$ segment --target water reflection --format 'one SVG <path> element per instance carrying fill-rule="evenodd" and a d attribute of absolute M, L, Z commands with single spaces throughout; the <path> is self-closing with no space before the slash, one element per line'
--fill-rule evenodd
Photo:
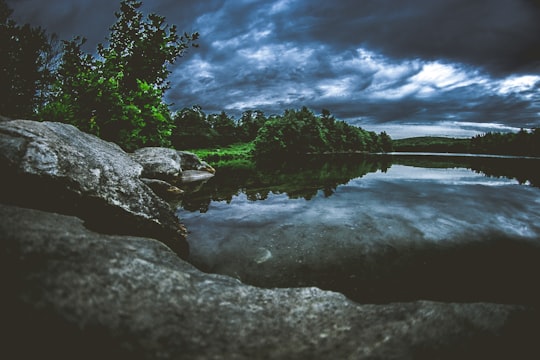
<path fill-rule="evenodd" d="M 314 286 L 341 292 L 359 302 L 383 302 L 428 299 L 447 301 L 486 301 L 531 304 L 540 304 L 540 298 L 534 285 L 540 280 L 540 196 L 538 173 L 539 161 L 530 159 L 456 158 L 439 156 L 413 157 L 409 156 L 375 157 L 348 156 L 344 157 L 317 157 L 273 168 L 219 169 L 215 178 L 185 197 L 178 214 L 190 232 L 191 262 L 202 270 L 234 276 L 249 284 L 266 287 Z"/>
<path fill-rule="evenodd" d="M 214 178 L 210 179 L 199 191 L 188 191 L 181 204 L 185 210 L 206 212 L 211 201 L 231 201 L 232 197 L 244 193 L 249 200 L 266 200 L 270 194 L 285 194 L 292 199 L 302 198 L 308 200 L 312 198 L 321 190 L 325 196 L 331 196 L 339 185 L 345 184 L 352 179 L 361 177 L 368 173 L 379 171 L 385 172 L 391 165 L 389 156 L 373 156 L 369 157 L 354 155 L 328 156 L 312 156 L 284 162 L 268 163 L 260 166 L 247 168 L 229 167 L 221 167 Z"/>
<path fill-rule="evenodd" d="M 540 187 L 540 159 L 530 158 L 509 157 L 487 156 L 489 157 L 467 156 L 453 156 L 435 155 L 434 154 L 421 156 L 417 155 L 401 155 L 393 157 L 392 163 L 424 168 L 461 168 L 470 169 L 478 173 L 491 177 L 505 177 L 511 179 L 515 179 L 521 184 L 529 184 L 536 187 Z"/>
<path fill-rule="evenodd" d="M 303 198 L 310 201 L 320 190 L 325 196 L 331 196 L 339 185 L 345 184 L 352 180 L 378 171 L 385 173 L 394 164 L 423 168 L 453 169 L 458 168 L 469 169 L 489 177 L 515 179 L 521 184 L 528 184 L 540 188 L 540 159 L 454 156 L 430 155 L 421 156 L 417 155 L 355 155 L 331 155 L 315 156 L 256 167 L 221 167 L 214 178 L 204 184 L 195 184 L 190 187 L 180 205 L 184 210 L 206 212 L 211 201 L 230 201 L 234 196 L 244 193 L 249 200 L 266 200 L 269 194 L 286 194 L 290 199 Z"/>

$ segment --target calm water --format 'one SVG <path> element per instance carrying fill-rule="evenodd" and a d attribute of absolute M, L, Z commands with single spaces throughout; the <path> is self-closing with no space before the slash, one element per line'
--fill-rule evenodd
<path fill-rule="evenodd" d="M 177 214 L 188 227 L 192 263 L 204 271 L 230 275 L 246 283 L 264 287 L 314 286 L 342 292 L 352 299 L 363 302 L 383 302 L 425 299 L 448 301 L 486 301 L 510 303 L 540 304 L 537 290 L 540 274 L 540 160 L 529 159 L 425 156 L 391 156 L 365 158 L 360 156 L 314 157 L 279 166 L 248 169 L 218 168 L 216 176 L 205 184 L 200 184 L 184 197 Z"/>

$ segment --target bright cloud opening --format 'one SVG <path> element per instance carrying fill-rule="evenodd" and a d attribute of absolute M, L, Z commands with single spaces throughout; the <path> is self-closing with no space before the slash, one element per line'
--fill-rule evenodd
<path fill-rule="evenodd" d="M 532 90 L 540 80 L 540 76 L 532 75 L 525 75 L 523 76 L 514 76 L 507 78 L 500 83 L 499 88 L 499 93 L 504 95 L 512 93 L 517 93 Z"/>

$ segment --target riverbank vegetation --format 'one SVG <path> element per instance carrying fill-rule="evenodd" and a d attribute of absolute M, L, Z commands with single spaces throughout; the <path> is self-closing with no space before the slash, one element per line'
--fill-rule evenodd
<path fill-rule="evenodd" d="M 261 111 L 245 112 L 241 121 L 237 124 L 223 113 L 219 115 L 205 117 L 200 108 L 195 108 L 183 110 L 181 118 L 187 125 L 182 127 L 183 135 L 175 139 L 179 144 L 189 142 L 195 149 L 202 144 L 214 145 L 204 150 L 194 150 L 198 156 L 216 166 L 221 162 L 243 162 L 273 160 L 291 156 L 296 157 L 308 154 L 366 153 L 392 152 L 392 139 L 384 132 L 377 134 L 335 119 L 328 110 L 323 110 L 322 115 L 318 116 L 305 107 L 299 110 L 286 110 L 283 115 L 266 118 Z M 245 142 L 232 144 L 233 140 L 243 139 Z M 205 133 L 199 131 L 202 127 L 206 128 Z M 198 127 L 193 119 L 199 122 Z M 199 141 L 192 141 L 195 137 Z M 221 127 L 216 126 L 217 122 Z"/>
<path fill-rule="evenodd" d="M 322 115 L 318 116 L 304 106 L 301 110 L 286 110 L 283 116 L 273 117 L 263 124 L 254 141 L 254 157 L 263 158 L 288 155 L 296 155 L 330 153 L 369 152 L 387 152 L 392 151 L 392 142 L 390 137 L 384 132 L 377 134 L 335 119 L 328 110 L 323 110 Z"/>
<path fill-rule="evenodd" d="M 418 137 L 393 140 L 393 150 L 399 152 L 425 152 L 448 153 L 463 153 L 486 154 L 502 155 L 531 156 L 540 157 L 540 129 L 536 128 L 529 131 L 522 129 L 516 133 L 497 133 L 489 132 L 484 134 L 480 134 L 470 138 L 464 139 L 437 137 Z"/>
<path fill-rule="evenodd" d="M 254 142 L 248 142 L 246 143 L 237 143 L 222 147 L 213 147 L 202 149 L 198 148 L 189 150 L 196 154 L 199 158 L 204 160 L 214 167 L 220 168 L 224 166 L 228 166 L 236 168 L 251 168 L 254 166 L 253 153 Z"/>

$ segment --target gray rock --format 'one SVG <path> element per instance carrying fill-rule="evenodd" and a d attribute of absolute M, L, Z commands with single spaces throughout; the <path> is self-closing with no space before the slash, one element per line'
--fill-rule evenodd
<path fill-rule="evenodd" d="M 188 183 L 192 182 L 205 181 L 209 179 L 214 176 L 213 174 L 207 171 L 193 170 L 186 170 L 182 172 L 181 179 L 182 183 Z"/>
<path fill-rule="evenodd" d="M 82 132 L 70 125 L 58 123 L 22 120 L 0 121 L 0 167 L 3 173 L 0 191 L 0 199 L 6 202 L 55 211 L 67 214 L 74 214 L 84 219 L 87 226 L 102 232 L 149 236 L 159 239 L 183 256 L 187 256 L 188 248 L 183 228 L 167 203 L 163 201 L 140 180 L 143 167 L 135 161 L 118 146 Z"/>
<path fill-rule="evenodd" d="M 193 153 L 185 151 L 177 151 L 181 159 L 181 166 L 183 170 L 190 170 L 205 171 L 209 173 L 213 174 L 215 173 L 215 169 L 207 163 L 199 159 L 197 155 Z"/>
<path fill-rule="evenodd" d="M 178 197 L 184 193 L 184 191 L 178 187 L 174 186 L 167 182 L 162 180 L 156 179 L 141 178 L 142 181 L 147 185 L 159 196 L 165 199 L 173 199 Z"/>
<path fill-rule="evenodd" d="M 182 171 L 181 164 L 181 159 L 176 150 L 166 148 L 154 147 L 145 147 L 137 150 L 133 152 L 132 157 L 134 160 L 143 166 L 142 176 L 146 178 L 151 178 L 160 179 L 165 181 L 178 180 Z"/>
<path fill-rule="evenodd" d="M 131 155 L 134 160 L 143 166 L 142 176 L 146 178 L 166 181 L 174 185 L 178 183 L 188 183 L 207 180 L 214 175 L 215 169 L 203 161 L 199 159 L 197 155 L 189 152 L 173 150 L 173 149 L 154 147 L 147 147 L 136 150 Z"/>
<path fill-rule="evenodd" d="M 0 205 L 0 258 L 2 282 L 2 358 L 21 358 L 89 359 L 106 358 L 154 359 L 452 359 L 536 358 L 539 354 L 537 346 L 537 333 L 529 328 L 539 320 L 523 307 L 482 303 L 468 304 L 437 303 L 424 301 L 379 305 L 359 305 L 348 300 L 342 295 L 313 288 L 281 289 L 262 289 L 245 285 L 229 277 L 202 273 L 179 258 L 160 242 L 146 238 L 97 234 L 85 228 L 82 221 L 74 217 L 10 206 Z"/>

